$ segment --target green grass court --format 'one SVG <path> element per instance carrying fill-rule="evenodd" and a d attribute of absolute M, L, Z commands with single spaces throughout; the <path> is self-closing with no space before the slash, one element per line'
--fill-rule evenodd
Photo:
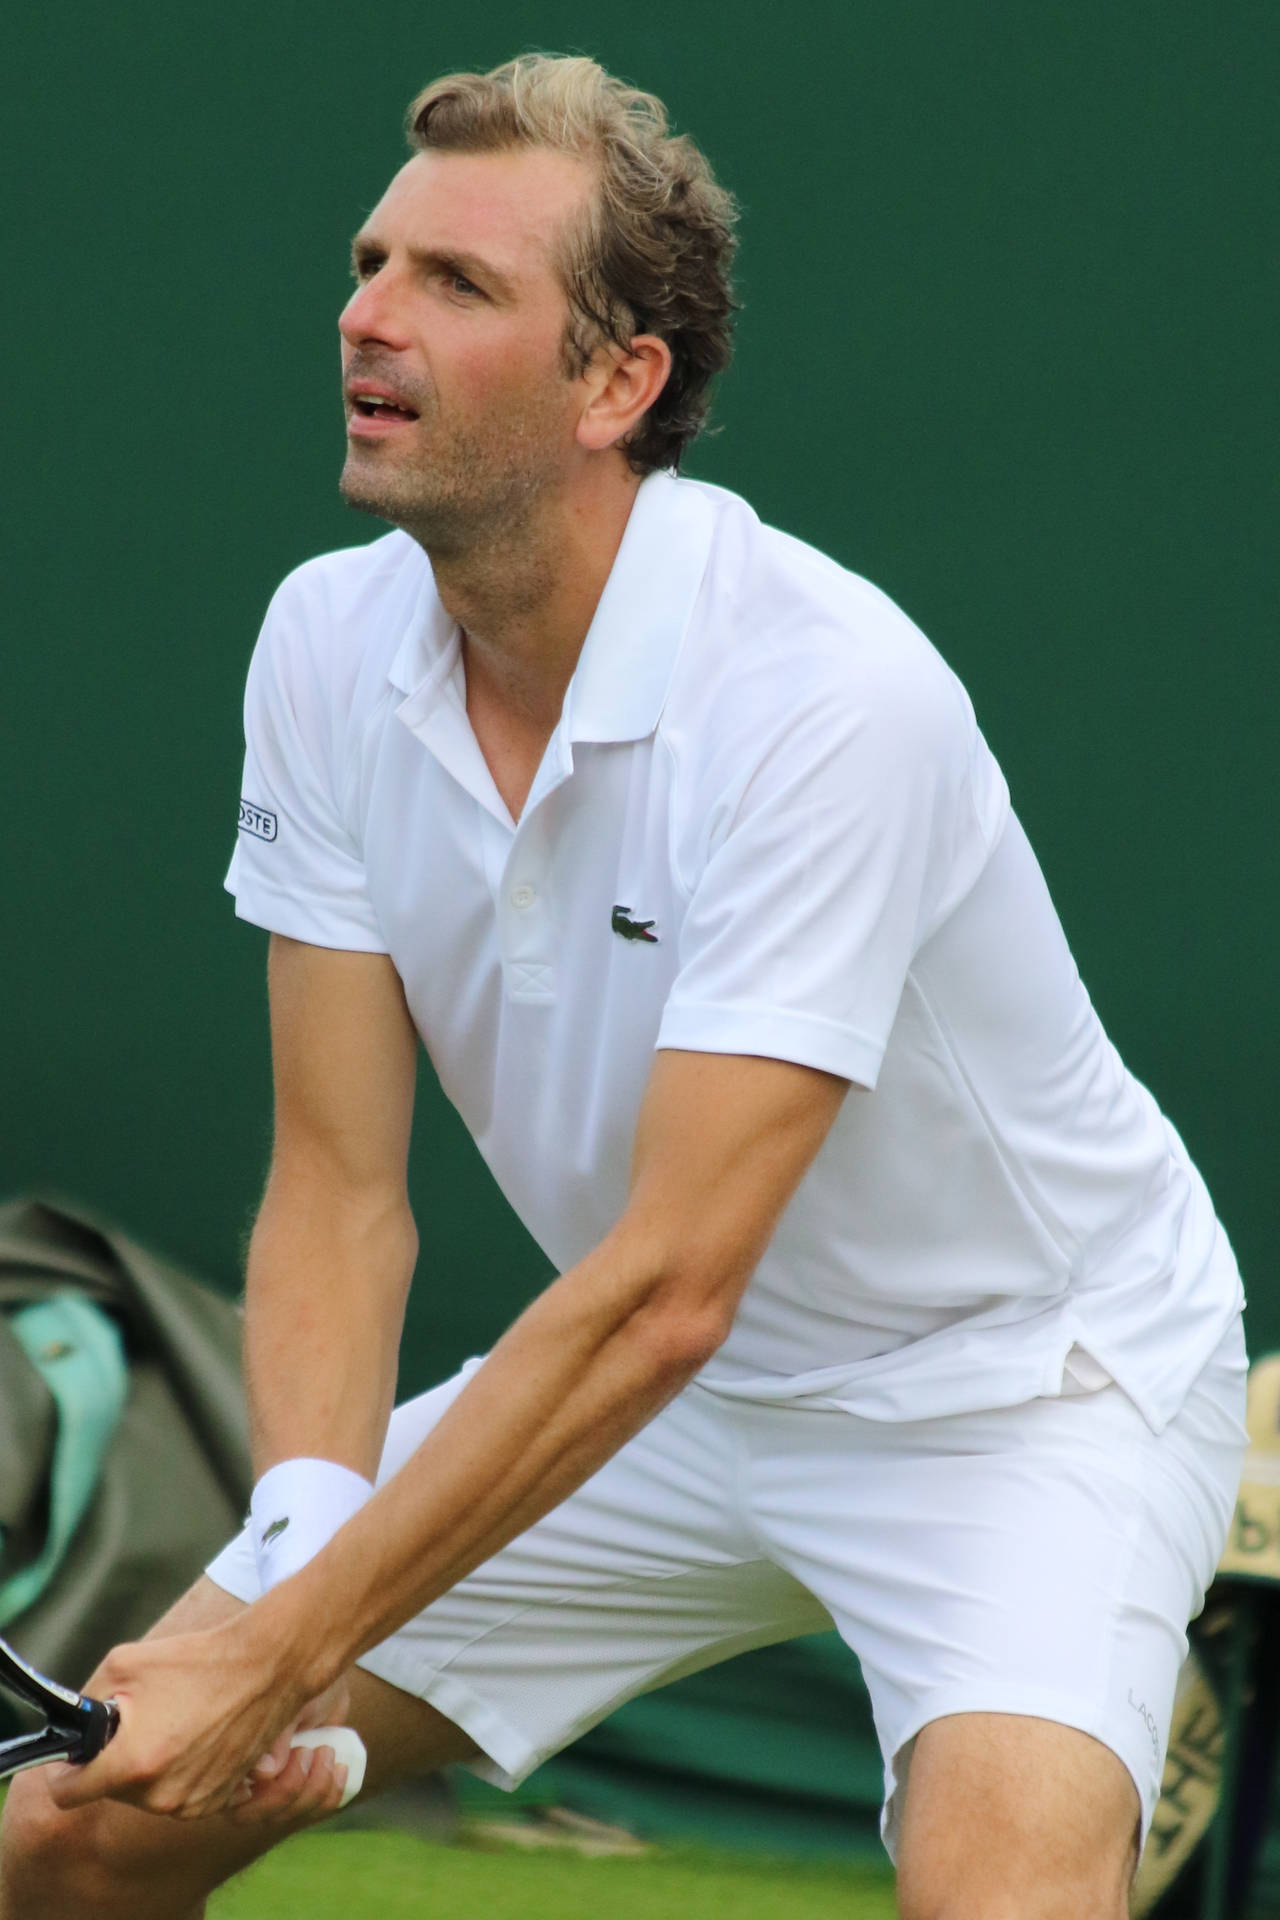
<path fill-rule="evenodd" d="M 674 1911 L 710 1920 L 894 1920 L 893 1877 L 890 1868 L 732 1855 L 682 1844 L 636 1857 L 589 1859 L 568 1850 L 530 1854 L 518 1848 L 443 1844 L 397 1830 L 327 1831 L 322 1828 L 285 1843 L 211 1899 L 208 1920 L 318 1920 L 525 1920 L 654 1920 Z"/>
<path fill-rule="evenodd" d="M 294 1920 L 303 1912 L 312 1920 L 397 1920 L 496 1920 L 584 1920 L 607 1914 L 610 1920 L 653 1920 L 670 1913 L 696 1915 L 698 1920 L 863 1920 L 894 1920 L 891 1872 L 851 1866 L 740 1859 L 685 1848 L 633 1858 L 586 1859 L 564 1853 L 529 1855 L 513 1849 L 494 1852 L 430 1843 L 401 1832 L 315 1833 L 286 1844 L 210 1901 L 209 1920 Z"/>

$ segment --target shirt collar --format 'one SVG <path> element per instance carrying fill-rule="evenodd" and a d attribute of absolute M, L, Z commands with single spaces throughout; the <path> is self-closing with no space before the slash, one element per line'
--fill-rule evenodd
<path fill-rule="evenodd" d="M 440 601 L 429 565 L 418 548 L 418 556 L 424 568 L 423 577 L 400 643 L 388 669 L 388 678 L 401 694 L 424 690 L 428 681 L 433 688 L 451 672 L 456 660 L 459 642 L 457 626 Z"/>
<path fill-rule="evenodd" d="M 573 741 L 598 742 L 638 740 L 653 732 L 660 717 L 681 642 L 688 627 L 709 558 L 714 520 L 714 508 L 700 489 L 668 472 L 647 475 L 637 492 L 620 547 L 594 615 L 566 697 L 568 734 Z"/>
<path fill-rule="evenodd" d="M 566 695 L 565 720 L 568 738 L 585 742 L 629 741 L 646 737 L 657 726 L 683 636 L 689 624 L 710 553 L 715 512 L 701 488 L 660 471 L 643 479 Z M 440 601 L 428 569 L 399 646 L 388 670 L 391 683 L 404 695 L 414 694 L 414 711 L 435 694 L 457 665 L 458 628 Z"/>

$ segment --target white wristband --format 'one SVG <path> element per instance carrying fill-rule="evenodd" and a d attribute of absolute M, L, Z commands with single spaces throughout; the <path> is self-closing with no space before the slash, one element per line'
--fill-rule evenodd
<path fill-rule="evenodd" d="M 375 1487 L 359 1473 L 337 1463 L 315 1458 L 301 1458 L 282 1461 L 263 1474 L 253 1491 L 249 1518 L 259 1576 L 264 1593 L 302 1568 L 370 1498 Z"/>

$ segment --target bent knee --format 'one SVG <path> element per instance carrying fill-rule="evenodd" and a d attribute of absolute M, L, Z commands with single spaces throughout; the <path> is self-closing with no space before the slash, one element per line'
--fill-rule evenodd
<path fill-rule="evenodd" d="M 1127 1920 L 1136 1848 L 1133 1857 L 1116 1858 L 1102 1845 L 1086 1860 L 1063 1859 L 1062 1850 L 1045 1844 L 1046 1835 L 1030 1831 L 1020 1835 L 1006 1831 L 988 1846 L 941 1831 L 936 1852 L 928 1854 L 918 1847 L 910 1858 L 900 1862 L 897 1889 L 899 1920 L 1082 1920 Z"/>
<path fill-rule="evenodd" d="M 51 1854 L 57 1847 L 60 1832 L 65 1832 L 70 1817 L 54 1806 L 40 1769 L 18 1774 L 11 1782 L 5 1799 L 0 1834 L 6 1859 L 18 1853 L 24 1857 L 40 1857 Z"/>
<path fill-rule="evenodd" d="M 954 1886 L 929 1892 L 917 1888 L 906 1892 L 898 1888 L 898 1920 L 1079 1920 L 1086 1914 L 1090 1920 L 1128 1920 L 1128 1900 L 1095 1886 L 1045 1888 L 1037 1885 L 1020 1890 L 1008 1889 L 994 1890 L 985 1882 L 981 1887 L 967 1888 Z"/>
<path fill-rule="evenodd" d="M 0 1838 L 0 1862 L 5 1886 L 20 1886 L 29 1881 L 50 1892 L 54 1889 L 81 1889 L 87 1899 L 106 1881 L 115 1878 L 135 1852 L 127 1829 L 140 1816 L 107 1800 L 70 1811 L 55 1806 L 40 1768 L 15 1777 L 5 1800 Z"/>

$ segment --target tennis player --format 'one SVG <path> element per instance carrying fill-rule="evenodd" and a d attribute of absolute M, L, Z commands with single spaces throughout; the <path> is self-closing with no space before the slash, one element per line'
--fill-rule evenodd
<path fill-rule="evenodd" d="M 629 1697 L 732 1653 L 834 1623 L 862 1663 L 885 1759 L 885 1827 L 906 1920 L 1118 1920 L 1159 1786 L 1176 1673 L 1227 1528 L 1244 1436 L 1240 1278 L 1207 1194 L 1175 1131 L 1119 1061 L 1090 1006 L 1002 778 L 961 687 L 921 633 L 876 589 L 677 469 L 730 352 L 732 202 L 659 106 L 582 59 L 533 58 L 436 82 L 411 109 L 413 153 L 354 241 L 355 290 L 341 318 L 348 500 L 395 530 L 299 568 L 273 601 L 248 679 L 246 784 L 230 884 L 240 915 L 269 930 L 277 1140 L 248 1268 L 247 1367 L 258 1478 L 249 1526 L 147 1641 L 113 1651 L 92 1684 L 120 1702 L 122 1730 L 96 1762 L 21 1778 L 6 1809 L 3 1920 L 192 1920 L 213 1885 L 338 1802 L 343 1769 L 288 1746 L 295 1727 L 349 1721 L 367 1742 L 372 1787 L 458 1760 L 509 1786 Z M 460 1377 L 391 1413 L 401 1315 L 419 1244 L 404 1185 L 419 1036 L 497 1179 L 560 1275 Z"/>

